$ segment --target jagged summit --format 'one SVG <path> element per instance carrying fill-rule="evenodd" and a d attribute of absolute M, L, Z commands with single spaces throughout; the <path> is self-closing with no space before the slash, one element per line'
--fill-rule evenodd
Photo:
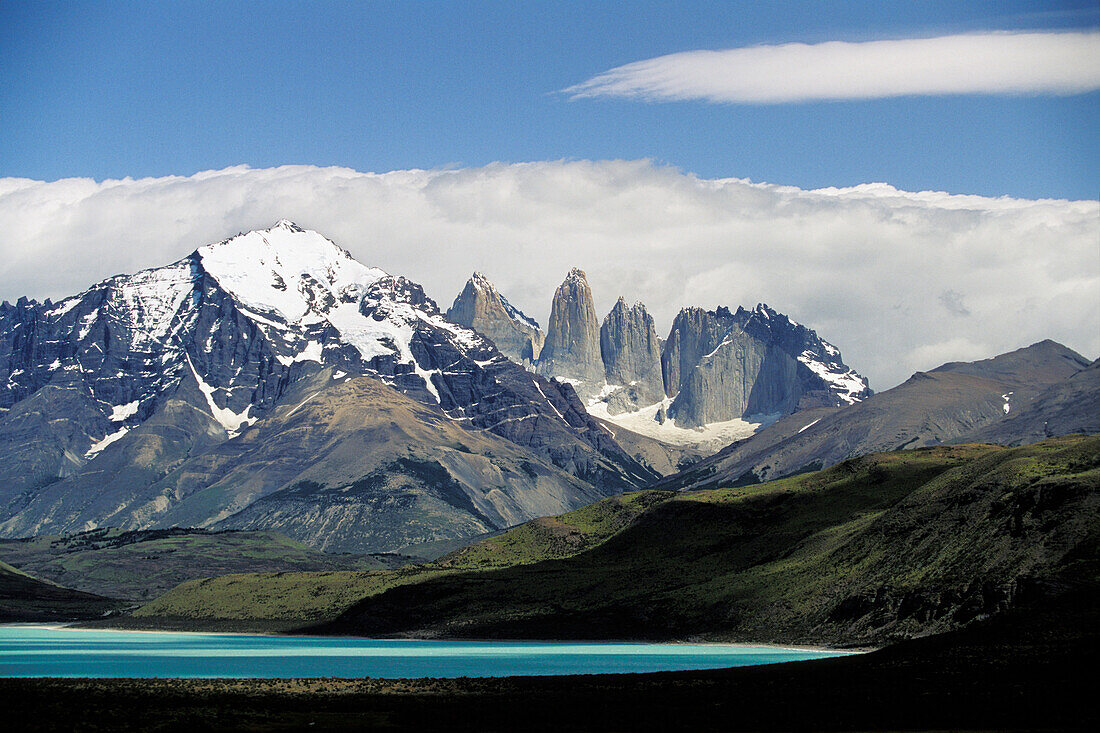
<path fill-rule="evenodd" d="M 453 322 L 472 328 L 491 339 L 504 354 L 517 362 L 531 364 L 537 359 L 542 349 L 544 335 L 537 322 L 512 305 L 483 273 L 475 271 L 467 282 L 464 288 L 447 312 L 446 317 Z"/>
<path fill-rule="evenodd" d="M 628 306 L 624 297 L 620 296 L 601 324 L 600 337 L 601 356 L 603 360 L 606 386 L 601 392 L 601 397 L 607 404 L 610 415 L 636 411 L 641 408 L 662 401 L 665 397 L 660 357 L 661 350 L 653 319 L 641 302 Z"/>
<path fill-rule="evenodd" d="M 598 393 L 605 377 L 600 348 L 600 322 L 596 315 L 592 294 L 584 272 L 578 268 L 572 268 L 555 292 L 544 346 L 537 366 L 539 373 L 567 380 L 575 384 L 584 398 L 590 397 L 593 391 Z"/>
<path fill-rule="evenodd" d="M 565 283 L 582 282 L 587 286 L 587 277 L 585 271 L 577 267 L 573 267 L 568 272 L 564 280 Z"/>
<path fill-rule="evenodd" d="M 283 229 L 294 232 L 304 232 L 305 230 L 294 222 L 284 218 L 277 221 L 275 225 L 266 231 L 270 231 L 276 229 Z"/>
<path fill-rule="evenodd" d="M 386 421 L 340 450 L 371 455 L 395 441 L 438 441 L 437 424 L 494 436 L 554 468 L 550 485 L 531 461 L 514 486 L 542 487 L 538 501 L 508 503 L 526 508 L 506 520 L 513 523 L 576 505 L 583 499 L 642 485 L 656 476 L 630 456 L 587 414 L 571 388 L 533 374 L 506 358 L 488 337 L 444 317 L 419 284 L 361 263 L 324 236 L 287 221 L 202 246 L 176 263 L 109 279 L 59 303 L 41 304 L 26 300 L 0 307 L 0 412 L 0 534 L 66 531 L 104 524 L 134 528 L 183 523 L 191 527 L 218 522 L 262 496 L 284 489 L 321 454 L 301 450 L 296 436 L 263 472 L 243 466 L 233 479 L 211 467 L 236 460 L 264 442 L 272 420 L 287 420 L 350 379 L 369 378 L 419 404 L 413 426 Z M 490 459 L 465 459 L 444 445 L 432 467 L 411 467 L 413 482 L 425 482 L 433 502 L 449 502 L 451 484 L 439 480 L 438 468 L 476 487 L 501 487 Z M 482 274 L 468 283 L 474 303 L 492 303 L 497 317 L 541 346 L 541 332 L 497 294 Z M 362 425 L 354 420 L 325 427 L 313 446 L 327 455 L 330 437 Z M 332 504 L 302 488 L 318 513 Z M 422 517 L 452 511 L 435 505 L 424 507 Z M 309 486 L 334 477 L 309 475 Z M 423 539 L 442 539 L 429 526 Z M 303 440 L 315 426 L 302 423 Z M 458 508 L 476 518 L 478 509 Z M 342 477 L 353 484 L 362 474 Z"/>
<path fill-rule="evenodd" d="M 720 306 L 711 311 L 694 305 L 682 308 L 666 340 L 660 339 L 645 305 L 620 296 L 602 322 L 595 315 L 592 292 L 583 269 L 571 267 L 554 295 L 545 343 L 537 360 L 517 356 L 517 347 L 503 349 L 511 358 L 533 365 L 540 374 L 570 383 L 595 415 L 636 431 L 673 419 L 672 430 L 660 429 L 665 438 L 692 442 L 691 432 L 722 423 L 723 437 L 738 437 L 727 431 L 745 431 L 802 408 L 853 404 L 871 394 L 866 379 L 843 363 L 839 349 L 762 301 L 749 308 Z M 484 275 L 476 272 L 447 315 L 486 334 L 500 345 L 513 332 L 515 317 L 492 319 L 471 312 L 476 302 L 507 304 Z"/>
<path fill-rule="evenodd" d="M 315 320 L 341 305 L 353 305 L 368 287 L 387 275 L 383 270 L 362 265 L 345 250 L 315 231 L 306 230 L 284 219 L 269 229 L 253 231 L 199 248 L 196 253 L 204 270 L 243 304 L 263 314 L 277 314 L 288 322 Z"/>
<path fill-rule="evenodd" d="M 684 308 L 675 320 L 662 357 L 666 391 L 674 399 L 668 413 L 685 423 L 700 425 L 738 415 L 781 415 L 809 407 L 852 404 L 871 394 L 866 380 L 844 364 L 838 349 L 822 339 L 812 330 L 800 325 L 763 303 L 758 303 L 751 311 L 739 306 L 734 313 L 724 306 L 712 311 L 695 308 Z"/>

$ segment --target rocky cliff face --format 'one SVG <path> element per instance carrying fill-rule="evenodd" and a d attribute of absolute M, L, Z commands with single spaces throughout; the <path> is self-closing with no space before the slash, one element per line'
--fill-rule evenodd
<path fill-rule="evenodd" d="M 665 399 L 665 393 L 661 365 L 661 351 L 653 320 L 641 302 L 629 307 L 621 296 L 601 325 L 600 346 L 607 385 L 618 387 L 605 398 L 611 415 L 634 411 Z"/>
<path fill-rule="evenodd" d="M 533 364 L 541 353 L 545 337 L 537 322 L 512 306 L 488 279 L 479 272 L 475 272 L 445 315 L 448 320 L 471 328 L 488 337 L 505 356 L 525 365 Z"/>
<path fill-rule="evenodd" d="M 270 229 L 243 234 L 202 248 L 174 264 L 134 275 L 114 277 L 57 304 L 28 301 L 0 305 L 0 409 L 0 467 L 0 531 L 6 535 L 79 530 L 108 524 L 132 529 L 218 521 L 279 486 L 277 478 L 320 459 L 314 452 L 272 458 L 287 465 L 261 481 L 258 474 L 225 492 L 208 490 L 224 477 L 212 468 L 239 451 L 249 430 L 311 398 L 299 388 L 323 372 L 334 380 L 367 376 L 430 408 L 441 420 L 488 433 L 573 476 L 598 493 L 616 492 L 645 483 L 655 476 L 619 448 L 610 433 L 587 415 L 571 386 L 534 375 L 503 356 L 492 342 L 470 329 L 446 320 L 418 284 L 360 264 L 329 240 L 284 221 Z M 316 445 L 321 452 L 340 436 L 324 434 Z M 404 430 L 398 423 L 384 422 L 377 430 Z M 537 506 L 519 497 L 516 507 Z M 333 498 L 317 495 L 318 506 Z M 561 495 L 582 496 L 570 488 Z"/>
<path fill-rule="evenodd" d="M 593 390 L 598 393 L 604 379 L 604 368 L 600 348 L 600 325 L 596 315 L 591 291 L 583 271 L 574 268 L 555 292 L 544 345 L 536 370 L 541 374 L 575 382 L 582 397 L 590 397 Z"/>
<path fill-rule="evenodd" d="M 845 365 L 838 350 L 813 331 L 762 304 L 751 310 L 684 308 L 676 318 L 667 340 L 657 337 L 653 321 L 641 302 L 629 307 L 621 297 L 597 329 L 592 294 L 583 271 L 573 269 L 555 293 L 544 346 L 533 368 L 540 374 L 571 384 L 590 413 L 638 433 L 675 443 L 732 440 L 750 434 L 755 423 L 805 409 L 853 404 L 872 394 L 865 379 Z M 526 355 L 535 353 L 534 323 L 514 310 L 485 278 L 475 274 L 448 313 L 451 319 L 469 326 L 508 346 L 507 352 L 514 360 L 531 365 Z M 718 432 L 699 433 L 698 428 L 723 423 Z"/>
<path fill-rule="evenodd" d="M 761 304 L 752 310 L 719 308 L 713 312 L 694 307 L 682 310 L 675 320 L 661 358 L 665 388 L 672 401 L 667 414 L 690 427 L 754 415 L 785 414 L 811 407 L 837 406 L 856 402 L 871 394 L 866 381 L 843 363 L 838 349 L 820 339 L 816 333 Z"/>
<path fill-rule="evenodd" d="M 730 425 L 746 418 L 772 419 L 802 409 L 853 404 L 871 394 L 865 379 L 845 365 L 838 350 L 815 333 L 763 304 L 751 310 L 719 308 L 713 312 L 691 306 L 680 311 L 666 340 L 657 337 L 653 321 L 641 302 L 629 307 L 621 297 L 597 329 L 592 294 L 584 273 L 574 268 L 555 293 L 545 343 L 534 367 L 539 374 L 572 384 L 590 412 L 631 430 L 672 441 L 724 439 L 727 435 L 696 434 L 698 428 L 717 423 Z M 515 361 L 531 366 L 525 355 L 534 352 L 533 322 L 515 311 L 485 278 L 475 273 L 448 313 L 448 317 L 509 345 L 507 352 Z M 669 429 L 651 427 L 650 422 L 664 425 L 670 418 Z"/>

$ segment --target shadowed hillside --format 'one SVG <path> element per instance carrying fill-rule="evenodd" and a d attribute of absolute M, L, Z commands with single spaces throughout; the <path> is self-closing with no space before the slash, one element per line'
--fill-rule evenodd
<path fill-rule="evenodd" d="M 0 559 L 34 576 L 75 589 L 111 597 L 148 601 L 187 580 L 237 572 L 283 571 L 368 570 L 391 568 L 408 559 L 395 555 L 366 556 L 325 554 L 275 532 L 215 532 L 193 529 L 178 529 L 123 531 L 116 529 L 97 529 L 71 535 L 38 537 L 16 540 L 0 540 Z"/>
<path fill-rule="evenodd" d="M 194 628 L 289 628 L 327 619 L 314 633 L 516 638 L 698 638 L 875 645 L 894 638 L 952 629 L 1011 607 L 1021 597 L 1095 578 L 1100 500 L 1100 439 L 1075 436 L 1012 449 L 983 445 L 947 446 L 870 455 L 822 471 L 749 487 L 685 493 L 647 491 L 613 498 L 558 517 L 536 520 L 425 565 L 378 573 L 241 575 L 187 583 L 142 608 L 127 623 Z"/>
<path fill-rule="evenodd" d="M 27 575 L 0 561 L 0 622 L 26 621 L 41 622 L 99 618 L 118 611 L 127 604 L 122 601 L 73 590 L 44 582 Z"/>

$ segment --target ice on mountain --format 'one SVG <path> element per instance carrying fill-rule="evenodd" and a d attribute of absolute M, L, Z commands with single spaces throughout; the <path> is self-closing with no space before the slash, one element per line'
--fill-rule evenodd
<path fill-rule="evenodd" d="M 186 360 L 197 383 L 200 390 L 205 397 L 212 416 L 225 430 L 230 438 L 235 437 L 244 428 L 256 422 L 258 418 L 248 416 L 253 406 L 249 404 L 242 413 L 237 413 L 227 408 L 222 408 L 217 405 L 214 399 L 214 394 L 218 388 L 211 386 L 204 381 L 195 368 L 190 356 L 186 356 Z"/>
<path fill-rule="evenodd" d="M 89 460 L 95 457 L 107 447 L 121 438 L 130 431 L 130 427 L 123 427 L 118 430 L 105 436 L 105 437 L 95 443 L 85 452 L 84 457 Z"/>
<path fill-rule="evenodd" d="M 833 388 L 833 390 L 839 398 L 848 404 L 853 404 L 859 401 L 859 395 L 867 389 L 866 381 L 853 370 L 842 371 L 831 365 L 821 362 L 812 351 L 806 350 L 797 359 Z"/>
<path fill-rule="evenodd" d="M 109 418 L 112 422 L 118 422 L 123 421 L 134 415 L 137 411 L 140 405 L 140 400 L 136 400 L 129 403 L 122 405 L 113 406 L 111 414 Z"/>

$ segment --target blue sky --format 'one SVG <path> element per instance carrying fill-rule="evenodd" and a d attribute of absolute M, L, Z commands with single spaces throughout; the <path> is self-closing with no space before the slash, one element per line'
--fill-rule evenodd
<path fill-rule="evenodd" d="M 182 175 L 239 164 L 261 167 L 295 163 L 345 166 L 364 171 L 482 165 L 494 161 L 646 158 L 706 177 L 740 177 L 810 188 L 884 181 L 903 189 L 1041 198 L 1096 199 L 1100 191 L 1099 94 L 916 96 L 882 99 L 774 104 L 717 104 L 699 100 L 656 102 L 610 97 L 574 100 L 559 91 L 623 64 L 679 52 L 795 42 L 866 41 L 990 31 L 1093 29 L 1100 25 L 1100 3 L 974 2 L 690 3 L 667 3 L 268 3 L 0 3 L 0 175 L 47 180 L 76 176 L 107 178 Z"/>

